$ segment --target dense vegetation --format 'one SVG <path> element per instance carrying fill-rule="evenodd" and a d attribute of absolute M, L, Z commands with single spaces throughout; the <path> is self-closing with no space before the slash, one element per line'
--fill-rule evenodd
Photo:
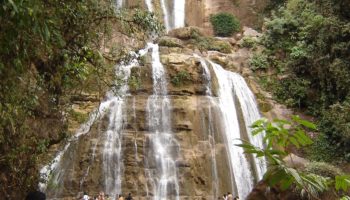
<path fill-rule="evenodd" d="M 253 135 L 264 134 L 264 140 L 265 148 L 262 149 L 253 145 L 248 142 L 244 142 L 236 146 L 243 147 L 246 153 L 254 154 L 257 157 L 264 157 L 268 160 L 269 167 L 263 178 L 269 185 L 280 192 L 287 191 L 291 194 L 288 199 L 318 199 L 349 199 L 347 193 L 350 188 L 350 176 L 343 173 L 342 170 L 334 166 L 320 162 L 308 162 L 300 163 L 288 152 L 287 148 L 298 148 L 307 146 L 313 143 L 312 139 L 306 134 L 306 131 L 316 130 L 316 125 L 308 121 L 304 120 L 297 116 L 292 116 L 290 121 L 278 119 L 270 122 L 264 118 L 253 123 Z M 299 165 L 304 165 L 304 167 L 294 167 Z M 254 199 L 252 196 L 247 199 Z"/>
<path fill-rule="evenodd" d="M 273 78 L 262 77 L 263 83 L 271 87 L 276 98 L 289 106 L 300 109 L 316 117 L 321 133 L 312 148 L 320 152 L 312 154 L 312 158 L 319 160 L 335 161 L 339 158 L 350 161 L 350 140 L 349 133 L 350 90 L 349 86 L 350 82 L 350 6 L 349 1 L 313 0 L 288 0 L 283 4 L 279 1 L 274 1 L 274 7 L 277 8 L 266 22 L 264 27 L 265 33 L 261 43 L 266 47 L 263 53 L 255 56 L 251 62 L 253 68 L 265 70 L 269 67 L 269 73 L 274 72 Z"/>
<path fill-rule="evenodd" d="M 136 9 L 130 12 L 115 12 L 114 1 L 82 0 L 5 0 L 0 2 L 0 119 L 0 189 L 3 198 L 14 198 L 21 199 L 26 192 L 36 187 L 37 179 L 37 171 L 36 164 L 40 154 L 44 153 L 48 146 L 58 142 L 66 137 L 66 126 L 63 115 L 68 107 L 67 97 L 80 88 L 87 79 L 92 77 L 96 78 L 110 67 L 104 58 L 111 59 L 112 57 L 101 51 L 102 43 L 109 39 L 107 32 L 111 29 L 134 36 L 142 30 L 143 36 L 148 35 L 152 32 L 158 32 L 162 30 L 162 26 L 156 21 L 153 14 Z M 57 126 L 56 133 L 45 133 L 45 127 Z M 116 53 L 121 57 L 121 50 Z M 95 80 L 95 83 L 104 82 Z"/>
<path fill-rule="evenodd" d="M 237 18 L 231 14 L 229 13 L 219 13 L 214 15 L 213 14 L 210 18 L 210 21 L 213 27 L 213 28 L 215 35 L 223 37 L 231 36 L 234 33 L 240 30 L 240 24 Z"/>

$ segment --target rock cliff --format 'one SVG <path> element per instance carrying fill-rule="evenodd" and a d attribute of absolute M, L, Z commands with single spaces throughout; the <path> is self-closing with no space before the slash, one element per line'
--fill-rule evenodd
<path fill-rule="evenodd" d="M 193 31 L 200 35 L 200 30 L 190 27 L 171 31 L 172 37 L 166 36 L 158 39 L 160 46 L 160 60 L 166 70 L 167 90 L 171 104 L 170 111 L 171 131 L 177 141 L 169 147 L 176 158 L 176 168 L 178 176 L 179 199 L 215 199 L 220 195 L 229 191 L 236 193 L 237 189 L 232 180 L 227 142 L 223 134 L 225 127 L 221 126 L 223 120 L 218 107 L 210 102 L 218 97 L 217 77 L 213 77 L 211 89 L 212 95 L 209 99 L 207 92 L 208 82 L 201 61 L 195 54 L 209 58 L 227 69 L 243 75 L 255 94 L 259 96 L 262 92 L 255 82 L 247 63 L 250 53 L 249 49 L 239 47 L 240 41 L 236 42 L 235 38 L 217 39 L 210 39 L 214 43 L 221 42 L 229 46 L 229 54 L 216 51 L 199 50 L 198 44 L 192 37 Z M 152 53 L 149 49 L 146 54 L 138 58 L 140 64 L 131 68 L 127 84 L 129 88 L 129 95 L 125 96 L 121 111 L 115 114 L 114 120 L 119 117 L 120 121 L 111 121 L 111 116 L 115 111 L 112 105 L 101 115 L 101 119 L 97 121 L 80 137 L 71 141 L 59 164 L 59 169 L 49 179 L 46 190 L 49 198 L 68 199 L 73 198 L 85 191 L 91 194 L 97 194 L 101 190 L 106 190 L 106 178 L 104 171 L 106 140 L 110 140 L 108 133 L 109 129 L 114 129 L 121 124 L 119 137 L 115 144 L 117 148 L 110 150 L 116 154 L 112 158 L 112 162 L 117 162 L 118 176 L 111 175 L 111 179 L 118 180 L 117 186 L 122 193 L 132 193 L 136 199 L 151 199 L 155 194 L 153 176 L 156 176 L 157 160 L 145 152 L 159 151 L 152 148 L 152 133 L 149 126 L 147 109 L 149 96 L 153 94 L 152 63 Z M 264 110 L 266 116 L 275 116 L 273 108 L 274 106 L 268 98 L 257 98 L 259 105 L 268 105 L 269 109 Z M 247 138 L 246 133 L 242 132 L 243 138 Z M 87 110 L 91 110 L 91 106 L 86 106 Z M 255 174 L 254 183 L 258 181 Z M 253 158 L 247 158 L 251 163 Z M 117 100 L 110 104 L 117 104 Z M 239 117 L 241 121 L 245 119 Z"/>

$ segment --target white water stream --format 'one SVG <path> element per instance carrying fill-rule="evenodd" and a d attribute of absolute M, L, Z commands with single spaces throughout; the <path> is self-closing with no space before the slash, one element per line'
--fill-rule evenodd
<path fill-rule="evenodd" d="M 149 96 L 147 103 L 147 116 L 150 133 L 149 137 L 150 149 L 145 155 L 149 155 L 148 159 L 154 159 L 156 167 L 152 174 L 149 178 L 155 183 L 155 187 L 153 188 L 154 200 L 161 200 L 174 199 L 179 200 L 179 188 L 176 164 L 176 156 L 179 146 L 171 130 L 171 105 L 169 97 L 167 95 L 167 86 L 166 73 L 164 68 L 160 61 L 159 50 L 158 44 L 148 44 L 152 50 L 152 68 L 153 90 L 153 95 Z"/>

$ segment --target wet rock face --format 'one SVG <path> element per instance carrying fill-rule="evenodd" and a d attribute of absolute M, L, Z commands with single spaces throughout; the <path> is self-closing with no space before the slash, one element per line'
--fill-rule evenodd
<path fill-rule="evenodd" d="M 208 124 L 220 124 L 221 118 L 217 107 L 210 103 L 205 91 L 207 82 L 204 77 L 204 72 L 199 60 L 193 56 L 194 50 L 178 47 L 160 47 L 160 59 L 166 71 L 166 77 L 168 84 L 168 93 L 171 104 L 170 113 L 171 131 L 177 141 L 170 148 L 176 159 L 176 168 L 178 176 L 180 199 L 216 199 L 219 195 L 232 190 L 230 170 L 225 141 L 221 135 L 223 127 L 217 126 L 210 128 Z M 121 190 L 124 194 L 131 192 L 138 199 L 152 199 L 155 192 L 153 187 L 153 183 L 148 174 L 155 173 L 157 162 L 150 154 L 158 149 L 152 149 L 150 139 L 151 135 L 147 113 L 147 103 L 149 96 L 153 94 L 153 88 L 151 58 L 149 51 L 142 59 L 141 66 L 132 68 L 128 84 L 130 88 L 130 96 L 126 97 L 122 111 L 121 146 L 121 159 L 120 168 L 121 178 L 120 182 Z M 94 124 L 88 134 L 83 136 L 72 144 L 65 156 L 63 165 L 65 169 L 60 176 L 65 178 L 61 184 L 48 184 L 48 198 L 56 197 L 64 199 L 69 199 L 78 195 L 84 190 L 91 194 L 96 194 L 105 187 L 106 178 L 103 172 L 105 166 L 102 165 L 106 138 L 106 133 L 110 127 L 112 110 L 108 110 L 102 119 Z M 217 162 L 218 174 L 214 177 L 213 170 L 213 155 Z M 215 190 L 214 182 L 218 181 L 219 191 Z M 133 87 L 134 82 L 137 82 L 137 86 Z M 176 192 L 168 190 L 170 194 Z M 209 130 L 213 132 L 211 137 Z M 176 197 L 169 197 L 170 200 Z"/>

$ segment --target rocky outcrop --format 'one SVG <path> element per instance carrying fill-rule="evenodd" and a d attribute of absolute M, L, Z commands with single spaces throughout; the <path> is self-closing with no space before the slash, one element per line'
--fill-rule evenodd
<path fill-rule="evenodd" d="M 160 48 L 160 61 L 164 66 L 167 73 L 168 93 L 171 104 L 171 129 L 178 144 L 173 147 L 177 155 L 176 166 L 179 176 L 180 199 L 215 199 L 221 194 L 231 191 L 233 187 L 230 175 L 230 168 L 226 144 L 222 134 L 224 127 L 218 126 L 210 127 L 210 124 L 220 124 L 222 120 L 216 105 L 211 103 L 217 96 L 217 85 L 213 79 L 212 91 L 213 99 L 207 97 L 206 93 L 208 81 L 205 77 L 203 67 L 200 61 L 194 54 L 209 58 L 229 70 L 242 74 L 255 93 L 264 95 L 256 83 L 247 63 L 251 52 L 246 48 L 239 48 L 235 38 L 215 39 L 227 43 L 232 49 L 232 53 L 226 54 L 218 52 L 208 52 L 204 50 L 199 50 L 192 40 L 191 31 L 195 29 L 190 27 L 174 31 L 170 34 L 178 38 L 168 36 L 159 38 Z M 140 65 L 132 68 L 128 82 L 131 94 L 125 98 L 125 104 L 122 114 L 121 148 L 122 153 L 121 176 L 121 189 L 123 193 L 130 192 L 138 199 L 150 199 L 154 193 L 152 189 L 154 184 L 147 173 L 154 174 L 156 160 L 145 161 L 150 158 L 144 152 L 151 151 L 150 137 L 152 136 L 147 117 L 147 104 L 149 96 L 153 94 L 152 65 L 151 51 L 139 59 Z M 105 147 L 106 133 L 110 127 L 110 121 L 109 114 L 113 111 L 107 110 L 105 116 L 91 127 L 88 133 L 73 141 L 63 158 L 65 162 L 61 165 L 65 169 L 59 177 L 66 177 L 58 185 L 53 181 L 48 184 L 48 195 L 66 199 L 74 197 L 83 190 L 96 195 L 103 187 L 106 181 L 103 172 L 103 152 Z M 93 95 L 83 95 L 71 97 L 77 101 L 74 111 L 85 114 L 84 105 L 86 109 L 91 109 L 90 103 L 81 103 L 82 101 L 94 103 L 97 98 Z M 268 104 L 271 108 L 265 113 L 272 113 L 275 106 L 265 99 L 261 102 Z M 215 158 L 217 174 L 213 174 Z M 214 182 L 220 184 L 215 187 Z"/>

